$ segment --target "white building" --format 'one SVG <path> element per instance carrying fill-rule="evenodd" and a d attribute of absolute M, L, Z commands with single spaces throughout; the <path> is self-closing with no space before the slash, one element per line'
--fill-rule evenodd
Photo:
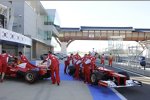
<path fill-rule="evenodd" d="M 55 10 L 51 10 L 47 12 L 43 7 L 40 1 L 17 1 L 7 2 L 9 1 L 1 2 L 0 0 L 0 4 L 4 5 L 5 6 L 12 10 L 7 10 L 9 13 L 9 18 L 7 15 L 7 19 L 12 19 L 8 21 L 7 20 L 7 24 L 5 28 L 6 28 L 15 32 L 23 35 L 29 37 L 32 41 L 31 45 L 24 45 L 22 46 L 26 48 L 26 50 L 20 50 L 22 51 L 29 57 L 27 58 L 39 58 L 41 54 L 46 53 L 50 50 L 53 50 L 53 44 L 51 44 L 51 40 L 52 36 L 56 36 L 60 33 L 57 30 L 58 27 L 59 29 L 59 24 L 55 25 L 54 22 L 54 20 L 51 21 L 47 20 L 54 17 L 55 13 L 52 12 Z M 2 48 L 3 50 L 4 48 L 5 43 L 1 42 Z M 16 52 L 20 51 L 17 49 L 14 51 Z M 12 43 L 9 45 L 14 45 L 14 43 Z M 7 47 L 9 44 L 7 44 L 6 46 Z M 57 20 L 57 18 L 53 18 L 55 19 Z M 51 24 L 48 23 L 51 22 Z M 5 49 L 8 51 L 6 48 Z"/>

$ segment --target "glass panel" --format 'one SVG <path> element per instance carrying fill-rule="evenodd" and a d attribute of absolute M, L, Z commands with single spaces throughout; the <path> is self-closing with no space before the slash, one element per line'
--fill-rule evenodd
<path fill-rule="evenodd" d="M 54 18 L 51 16 L 44 16 L 44 25 L 53 25 L 54 23 Z"/>
<path fill-rule="evenodd" d="M 88 36 L 88 32 L 83 32 L 83 36 Z"/>
<path fill-rule="evenodd" d="M 120 33 L 125 33 L 125 32 L 129 33 L 133 33 L 130 31 L 120 31 Z"/>
<path fill-rule="evenodd" d="M 94 31 L 89 31 L 89 33 L 94 33 Z"/>
<path fill-rule="evenodd" d="M 101 33 L 106 33 L 106 31 L 101 31 Z"/>
<path fill-rule="evenodd" d="M 146 33 L 145 36 L 146 39 L 150 39 L 150 33 Z"/>
<path fill-rule="evenodd" d="M 126 33 L 126 37 L 131 37 L 131 33 Z"/>
<path fill-rule="evenodd" d="M 114 31 L 114 33 L 119 33 L 119 31 Z"/>
<path fill-rule="evenodd" d="M 70 36 L 70 33 L 66 32 L 65 35 L 66 36 Z"/>
<path fill-rule="evenodd" d="M 140 32 L 139 35 L 139 37 L 144 37 L 144 33 Z"/>
<path fill-rule="evenodd" d="M 48 31 L 47 34 L 47 40 L 51 40 L 52 36 L 52 32 L 50 31 Z"/>
<path fill-rule="evenodd" d="M 71 32 L 71 34 L 70 32 L 71 36 L 75 36 L 76 35 L 75 32 Z"/>
<path fill-rule="evenodd" d="M 113 33 L 113 31 L 107 31 L 107 33 Z"/>
<path fill-rule="evenodd" d="M 138 36 L 138 32 L 133 32 L 133 37 L 137 37 Z"/>
<path fill-rule="evenodd" d="M 82 33 L 78 32 L 77 31 L 77 36 L 82 36 Z"/>
<path fill-rule="evenodd" d="M 132 33 L 132 31 L 124 31 L 127 33 Z"/>
<path fill-rule="evenodd" d="M 95 31 L 95 36 L 98 37 L 100 36 L 100 31 Z"/>
<path fill-rule="evenodd" d="M 64 36 L 62 32 L 61 34 L 60 32 L 59 37 L 63 37 Z"/>

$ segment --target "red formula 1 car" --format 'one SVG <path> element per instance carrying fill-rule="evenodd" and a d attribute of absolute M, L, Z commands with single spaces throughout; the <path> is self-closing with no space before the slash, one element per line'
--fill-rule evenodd
<path fill-rule="evenodd" d="M 114 70 L 110 70 L 102 67 L 97 67 L 93 73 L 91 75 L 91 80 L 92 84 L 98 84 L 100 86 L 114 87 L 118 88 L 116 87 L 125 87 L 138 86 L 142 86 L 142 83 L 139 81 L 135 80 L 131 80 L 127 72 L 123 71 L 121 72 L 117 72 L 119 73 L 112 71 Z"/>
<path fill-rule="evenodd" d="M 50 76 L 50 69 L 48 69 L 46 65 L 40 65 L 36 66 L 29 63 L 22 63 L 17 65 L 15 62 L 15 60 L 11 58 L 11 60 L 9 60 L 8 67 L 6 72 L 6 76 L 8 76 L 18 78 L 23 78 L 29 83 L 33 83 L 38 80 L 45 78 L 49 78 Z"/>
<path fill-rule="evenodd" d="M 101 86 L 118 88 L 121 87 L 125 87 L 138 86 L 142 86 L 142 82 L 135 80 L 131 80 L 130 77 L 127 72 L 123 71 L 122 72 L 118 72 L 118 73 L 112 70 L 107 69 L 102 67 L 98 67 L 93 71 L 95 72 L 91 72 L 91 82 L 93 85 L 97 85 Z M 68 74 L 73 76 L 75 72 L 75 68 L 74 66 L 70 66 L 69 68 L 68 66 Z M 80 67 L 80 74 L 79 74 L 81 79 L 83 79 L 84 78 L 83 69 L 84 68 Z"/>

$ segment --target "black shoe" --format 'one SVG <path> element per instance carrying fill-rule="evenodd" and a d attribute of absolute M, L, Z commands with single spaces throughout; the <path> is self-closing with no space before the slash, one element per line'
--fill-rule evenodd
<path fill-rule="evenodd" d="M 56 84 L 59 86 L 59 83 Z"/>
<path fill-rule="evenodd" d="M 0 83 L 3 83 L 3 79 L 0 79 Z"/>

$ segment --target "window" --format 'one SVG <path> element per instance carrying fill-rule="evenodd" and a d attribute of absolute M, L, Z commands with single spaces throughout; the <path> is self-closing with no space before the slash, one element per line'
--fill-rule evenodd
<path fill-rule="evenodd" d="M 62 32 L 61 34 L 60 32 L 59 37 L 63 37 L 64 36 Z"/>
<path fill-rule="evenodd" d="M 81 32 L 77 32 L 77 36 L 82 36 L 82 33 Z"/>
<path fill-rule="evenodd" d="M 95 31 L 95 37 L 100 37 L 100 31 Z"/>
<path fill-rule="evenodd" d="M 84 31 L 82 32 L 83 36 L 86 36 L 84 37 L 88 36 L 89 32 L 88 34 L 88 31 Z"/>
<path fill-rule="evenodd" d="M 120 31 L 120 33 L 125 33 L 125 31 Z"/>
<path fill-rule="evenodd" d="M 51 16 L 45 16 L 44 19 L 44 25 L 54 25 L 54 24 L 53 20 Z"/>
<path fill-rule="evenodd" d="M 46 39 L 45 37 L 46 40 L 51 40 L 52 34 L 52 32 L 50 31 L 46 31 L 44 32 L 45 34 Z"/>
<path fill-rule="evenodd" d="M 67 32 L 63 35 L 68 36 L 70 36 L 70 34 L 71 33 Z"/>
<path fill-rule="evenodd" d="M 74 32 L 70 32 L 71 37 L 72 36 L 75 36 L 77 34 Z"/>

